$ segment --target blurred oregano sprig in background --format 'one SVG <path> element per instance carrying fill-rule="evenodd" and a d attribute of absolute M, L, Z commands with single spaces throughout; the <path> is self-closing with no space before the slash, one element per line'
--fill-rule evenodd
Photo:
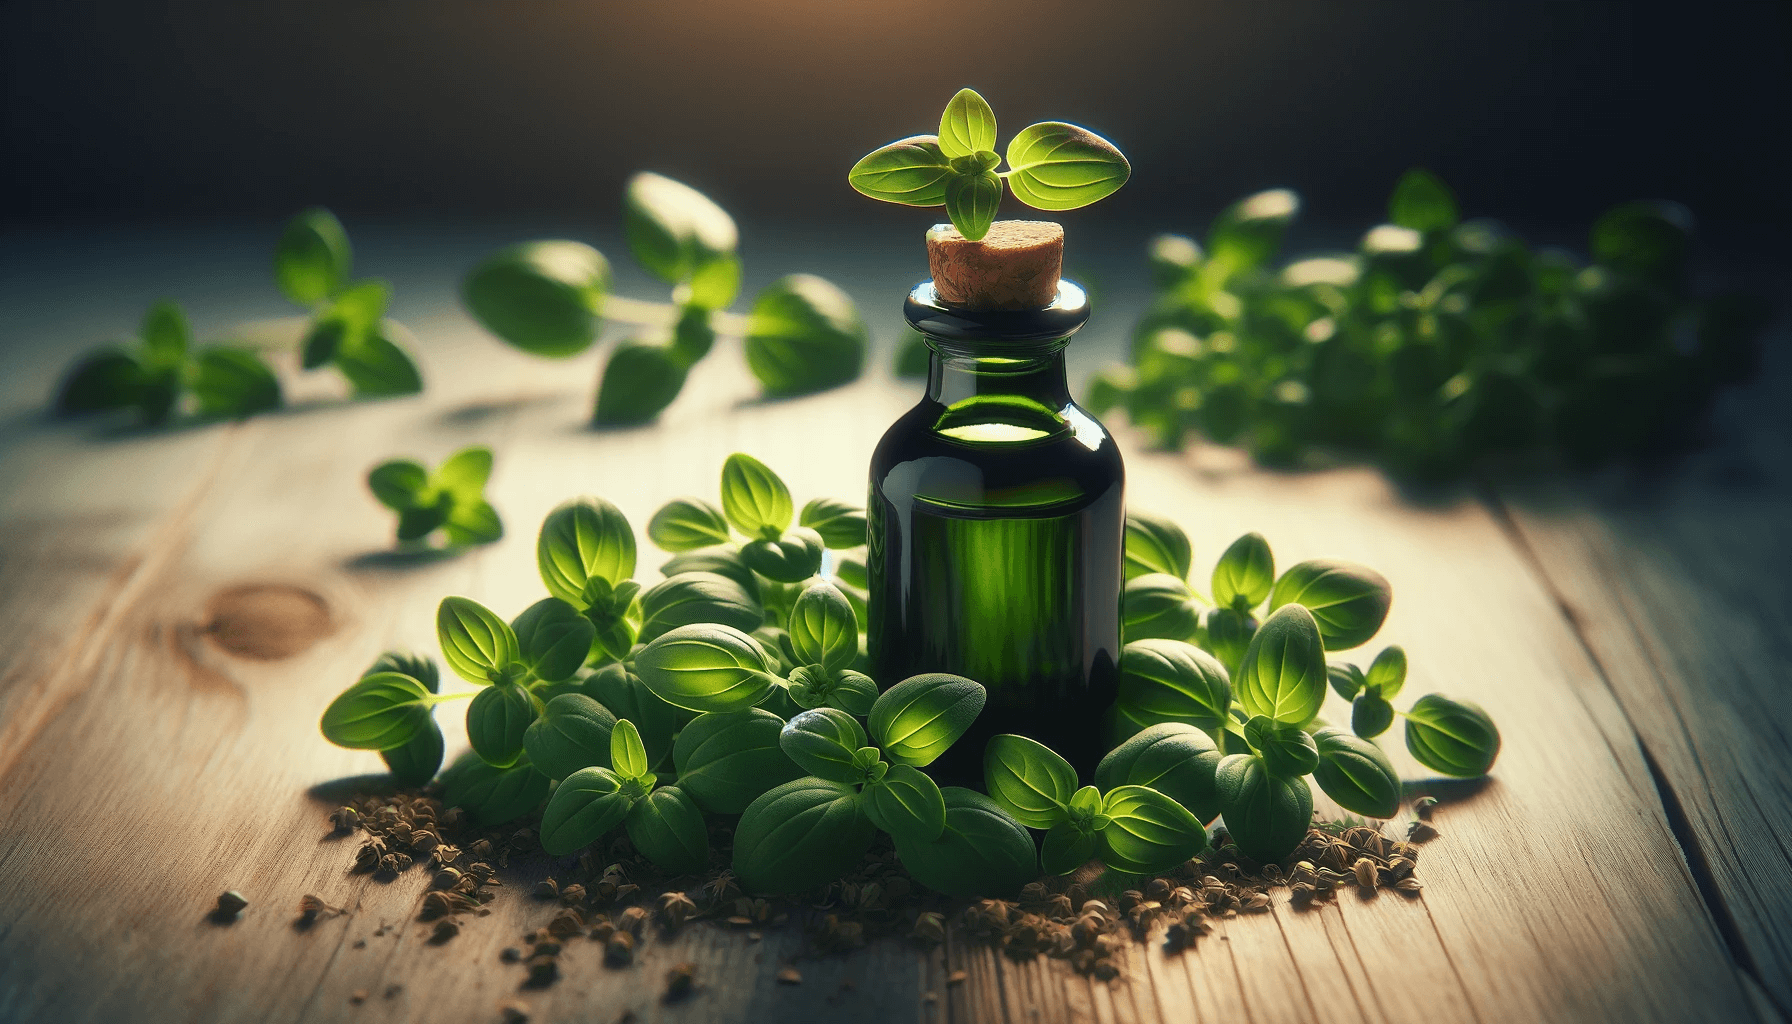
<path fill-rule="evenodd" d="M 635 333 L 613 349 L 600 379 L 593 417 L 600 426 L 650 422 L 678 396 L 691 367 L 708 354 L 720 334 L 741 337 L 749 369 L 769 396 L 789 396 L 829 389 L 856 379 L 862 367 L 868 334 L 852 300 L 834 284 L 808 273 L 786 276 L 760 291 L 746 317 L 725 312 L 738 296 L 741 282 L 738 229 L 729 214 L 701 192 L 664 176 L 643 172 L 631 179 L 624 196 L 624 224 L 628 245 L 640 266 L 672 287 L 669 303 L 647 302 L 613 294 L 609 261 L 596 248 L 571 240 L 536 240 L 501 249 L 473 269 L 463 281 L 462 298 L 469 311 L 493 334 L 523 351 L 554 359 L 586 352 L 607 322 L 629 325 Z"/>
<path fill-rule="evenodd" d="M 502 538 L 503 530 L 499 515 L 483 494 L 492 470 L 493 458 L 489 448 L 472 447 L 458 451 L 433 472 L 411 459 L 391 459 L 370 470 L 367 483 L 376 500 L 399 515 L 395 534 L 400 545 L 417 545 L 439 531 L 449 548 L 492 543 Z"/>
<path fill-rule="evenodd" d="M 1090 205 L 1119 189 L 1130 176 L 1130 166 L 1121 152 L 1105 139 L 1079 126 L 1061 122 L 1043 122 L 1026 127 L 1006 145 L 1007 170 L 997 171 L 1004 158 L 996 152 L 998 123 L 990 106 L 977 92 L 965 87 L 952 98 L 942 115 L 937 135 L 915 135 L 880 147 L 856 162 L 847 179 L 856 190 L 872 198 L 908 206 L 945 207 L 951 222 L 967 240 L 982 240 L 995 219 L 1006 183 L 1018 200 L 1039 210 L 1062 211 Z"/>
<path fill-rule="evenodd" d="M 1290 465 L 1327 450 L 1376 459 L 1400 474 L 1449 477 L 1496 453 L 1558 454 L 1588 465 L 1682 439 L 1723 388 L 1753 376 L 1770 307 L 1762 300 L 1738 294 L 1699 294 L 1690 281 L 1691 217 L 1674 203 L 1629 203 L 1604 213 L 1589 233 L 1590 262 L 1558 249 L 1533 249 L 1491 220 L 1461 220 L 1455 195 L 1436 176 L 1416 168 L 1402 177 L 1389 200 L 1389 222 L 1369 228 L 1354 250 L 1273 264 L 1300 201 L 1286 189 L 1258 193 L 1222 211 L 1202 243 L 1180 235 L 1158 236 L 1149 247 L 1156 298 L 1134 333 L 1130 365 L 1104 373 L 1090 386 L 1090 405 L 1097 413 L 1120 407 L 1160 445 L 1177 449 L 1192 435 L 1246 447 L 1263 462 Z"/>
<path fill-rule="evenodd" d="M 241 418 L 280 407 L 284 400 L 279 380 L 264 354 L 268 346 L 239 342 L 197 347 L 185 314 L 177 304 L 163 300 L 146 313 L 134 344 L 108 347 L 77 359 L 59 386 L 53 407 L 60 415 L 130 410 L 144 426 L 158 426 L 185 415 L 205 420 Z M 313 207 L 290 219 L 276 246 L 273 264 L 276 282 L 287 297 L 310 313 L 298 347 L 303 370 L 335 366 L 359 399 L 420 392 L 423 382 L 412 358 L 395 339 L 406 335 L 402 326 L 383 317 L 390 298 L 390 285 L 376 278 L 351 283 L 352 248 L 342 225 L 328 210 Z"/>

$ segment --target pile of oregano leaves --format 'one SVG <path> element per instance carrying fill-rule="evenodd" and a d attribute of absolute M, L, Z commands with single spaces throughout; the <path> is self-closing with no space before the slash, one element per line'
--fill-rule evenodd
<path fill-rule="evenodd" d="M 1690 281 L 1691 216 L 1673 203 L 1619 205 L 1595 221 L 1589 238 L 1590 262 L 1558 249 L 1535 249 L 1491 220 L 1460 220 L 1455 195 L 1432 173 L 1414 168 L 1399 181 L 1389 201 L 1389 222 L 1368 229 L 1354 252 L 1320 255 L 1276 267 L 1273 262 L 1300 200 L 1286 189 L 1259 193 L 1230 206 L 1216 218 L 1204 241 L 1164 234 L 1149 244 L 1156 297 L 1134 334 L 1130 365 L 1102 374 L 1090 389 L 1089 404 L 1098 414 L 1117 407 L 1164 448 L 1179 448 L 1191 434 L 1246 447 L 1263 463 L 1295 464 L 1326 450 L 1370 458 L 1411 477 L 1452 477 L 1494 453 L 1559 454 L 1581 465 L 1639 453 L 1682 439 L 1722 390 L 1755 374 L 1769 308 L 1762 299 L 1737 294 L 1699 295 Z"/>
<path fill-rule="evenodd" d="M 631 179 L 624 194 L 624 225 L 630 250 L 643 268 L 673 287 L 669 306 L 612 295 L 610 263 L 596 248 L 571 240 L 540 240 L 510 246 L 490 256 L 467 275 L 461 292 L 466 307 L 488 330 L 516 348 L 542 357 L 563 358 L 582 353 L 595 341 L 605 320 L 633 324 L 646 330 L 615 348 L 601 376 L 593 419 L 600 426 L 651 422 L 680 393 L 690 368 L 709 353 L 719 332 L 742 335 L 747 365 L 769 396 L 791 396 L 829 389 L 856 379 L 862 367 L 868 334 L 852 300 L 834 284 L 811 274 L 788 275 L 759 292 L 746 319 L 724 313 L 739 293 L 741 272 L 736 223 L 720 206 L 694 188 L 660 175 L 643 172 Z"/>
<path fill-rule="evenodd" d="M 238 419 L 281 407 L 284 401 L 279 380 L 259 349 L 239 342 L 196 348 L 185 314 L 177 304 L 163 300 L 148 310 L 133 344 L 106 347 L 77 359 L 60 384 L 53 405 L 57 413 L 66 415 L 129 410 L 143 426 L 160 426 L 183 416 L 201 419 Z M 359 399 L 419 393 L 423 382 L 411 356 L 393 338 L 404 329 L 384 317 L 391 286 L 379 278 L 351 282 L 352 248 L 343 226 L 328 210 L 313 207 L 290 219 L 275 248 L 274 274 L 281 291 L 310 315 L 300 346 L 300 363 L 306 371 L 334 365 Z"/>
<path fill-rule="evenodd" d="M 1307 836 L 1313 812 L 1308 776 L 1344 808 L 1385 818 L 1399 805 L 1400 780 L 1372 737 L 1388 728 L 1406 671 L 1403 652 L 1389 647 L 1366 670 L 1326 663 L 1326 651 L 1361 646 L 1378 631 L 1392 599 L 1386 581 L 1370 569 L 1334 561 L 1303 561 L 1277 576 L 1267 543 L 1253 533 L 1231 546 L 1213 570 L 1213 603 L 1189 590 L 1190 542 L 1168 521 L 1135 514 L 1128 522 L 1122 693 L 1110 716 L 1116 745 L 1084 788 L 1063 758 L 1026 736 L 998 735 L 985 750 L 985 792 L 936 785 L 924 769 L 959 739 L 983 709 L 987 693 L 976 681 L 939 672 L 896 681 L 871 678 L 864 646 L 864 512 L 822 497 L 797 510 L 787 486 L 768 466 L 740 453 L 724 463 L 719 506 L 699 497 L 673 501 L 653 515 L 647 536 L 674 555 L 651 587 L 638 583 L 634 528 L 612 503 L 588 496 L 561 504 L 541 526 L 536 559 L 547 595 L 509 620 L 463 596 L 443 600 L 436 623 L 443 661 L 474 689 L 442 694 L 430 659 L 387 654 L 324 711 L 322 733 L 340 746 L 378 750 L 402 781 L 421 786 L 438 773 L 444 745 L 433 707 L 466 697 L 470 751 L 440 774 L 443 799 L 486 828 L 541 810 L 540 843 L 550 855 L 569 856 L 624 828 L 636 850 L 670 875 L 696 872 L 709 860 L 710 820 L 733 818 L 732 869 L 743 887 L 756 894 L 798 894 L 833 881 L 855 867 L 883 831 L 912 878 L 947 896 L 1004 897 L 1046 873 L 1066 874 L 1096 858 L 1115 871 L 1150 875 L 1181 864 L 1208 847 L 1208 825 L 1220 816 L 1241 853 L 1262 863 L 1286 859 Z M 1492 767 L 1500 736 L 1479 708 L 1433 694 L 1405 712 L 1408 747 L 1421 763 L 1445 775 L 1479 775 Z M 1320 717 L 1328 682 L 1354 703 L 1353 730 L 1330 726 Z"/>

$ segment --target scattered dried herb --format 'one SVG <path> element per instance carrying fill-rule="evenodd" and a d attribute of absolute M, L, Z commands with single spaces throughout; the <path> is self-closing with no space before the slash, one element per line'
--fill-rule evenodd
<path fill-rule="evenodd" d="M 669 1002 L 688 997 L 694 990 L 697 965 L 691 962 L 681 962 L 668 970 L 666 976 L 666 990 L 665 997 Z"/>
<path fill-rule="evenodd" d="M 234 890 L 226 890 L 217 899 L 215 907 L 211 914 L 212 921 L 219 923 L 230 923 L 238 919 L 243 909 L 248 905 L 248 901 L 238 892 Z"/>

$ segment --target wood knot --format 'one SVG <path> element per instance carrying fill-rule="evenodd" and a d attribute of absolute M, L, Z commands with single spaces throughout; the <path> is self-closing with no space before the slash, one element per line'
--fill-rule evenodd
<path fill-rule="evenodd" d="M 234 656 L 261 661 L 283 660 L 300 654 L 334 631 L 328 604 L 318 594 L 287 584 L 248 584 L 228 588 L 215 594 L 207 605 L 202 632 L 218 647 Z"/>

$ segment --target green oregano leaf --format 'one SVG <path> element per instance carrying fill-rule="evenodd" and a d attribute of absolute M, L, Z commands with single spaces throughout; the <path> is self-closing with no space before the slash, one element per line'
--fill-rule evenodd
<path fill-rule="evenodd" d="M 463 808 L 477 827 L 488 828 L 502 825 L 535 810 L 547 797 L 552 782 L 524 760 L 506 769 L 489 765 L 476 752 L 468 751 L 442 773 L 443 799 L 446 804 Z"/>
<path fill-rule="evenodd" d="M 1405 172 L 1397 184 L 1389 202 L 1389 219 L 1393 224 L 1423 232 L 1446 231 L 1457 224 L 1459 217 L 1456 200 L 1450 189 L 1432 173 L 1422 168 L 1412 168 Z"/>
<path fill-rule="evenodd" d="M 380 754 L 392 775 L 403 784 L 420 788 L 432 781 L 441 766 L 445 750 L 445 740 L 440 727 L 431 712 L 427 717 L 421 729 L 408 741 L 399 747 L 381 750 Z"/>
<path fill-rule="evenodd" d="M 1105 794 L 1101 811 L 1111 820 L 1098 832 L 1100 856 L 1108 866 L 1120 871 L 1141 874 L 1162 874 L 1182 864 L 1207 847 L 1206 830 L 1192 813 L 1170 797 L 1144 786 L 1126 785 Z"/>
<path fill-rule="evenodd" d="M 744 453 L 734 453 L 725 460 L 721 480 L 721 494 L 725 517 L 739 532 L 758 540 L 777 540 L 791 524 L 794 508 L 789 491 L 780 477 L 763 463 Z"/>
<path fill-rule="evenodd" d="M 564 240 L 548 240 L 521 244 L 498 251 L 469 273 L 462 286 L 462 302 L 480 323 L 504 341 L 531 354 L 549 357 L 566 357 L 585 351 L 596 337 L 599 323 L 597 314 L 611 283 L 610 265 L 603 255 L 586 244 Z"/>
<path fill-rule="evenodd" d="M 211 347 L 200 352 L 194 360 L 189 383 L 199 416 L 219 418 L 241 418 L 278 408 L 283 404 L 282 392 L 277 378 L 258 352 L 250 349 L 230 347 Z"/>
<path fill-rule="evenodd" d="M 990 796 L 1021 824 L 1036 828 L 1048 828 L 1066 819 L 1068 804 L 1077 788 L 1076 770 L 1058 754 L 1034 740 L 1019 735 L 1001 734 L 991 737 L 985 749 L 984 772 L 986 788 Z"/>
<path fill-rule="evenodd" d="M 1325 694 L 1327 670 L 1321 634 L 1312 614 L 1302 605 L 1292 604 L 1279 607 L 1261 626 L 1251 640 L 1235 680 L 1239 703 L 1248 715 L 1260 715 L 1284 724 L 1303 725 L 1317 715 Z"/>
<path fill-rule="evenodd" d="M 1096 855 L 1098 840 L 1095 832 L 1083 829 L 1066 820 L 1051 827 L 1044 837 L 1040 851 L 1040 862 L 1043 872 L 1052 875 L 1066 875 L 1080 868 Z"/>
<path fill-rule="evenodd" d="M 972 89 L 965 88 L 958 91 L 949 102 L 942 115 L 938 138 L 940 150 L 947 159 L 970 156 L 980 151 L 994 150 L 997 139 L 997 124 L 995 116 L 987 101 Z"/>
<path fill-rule="evenodd" d="M 707 867 L 709 855 L 708 831 L 701 810 L 679 786 L 668 786 L 653 791 L 633 805 L 625 820 L 629 837 L 635 848 L 663 872 L 670 875 L 695 874 Z"/>
<path fill-rule="evenodd" d="M 519 615 L 511 625 L 517 639 L 522 661 L 543 681 L 556 682 L 571 678 L 583 667 L 596 634 L 595 626 L 572 605 L 560 599 L 550 597 L 537 602 Z"/>
<path fill-rule="evenodd" d="M 791 396 L 816 392 L 849 383 L 861 374 L 869 333 L 851 297 L 834 284 L 813 274 L 792 274 L 773 283 L 756 296 L 743 343 L 748 366 L 769 396 Z"/>
<path fill-rule="evenodd" d="M 755 601 L 763 603 L 759 579 L 740 557 L 738 551 L 725 548 L 713 548 L 708 550 L 692 551 L 680 554 L 667 561 L 660 569 L 662 575 L 669 577 L 689 572 L 712 572 L 729 578 L 740 584 Z"/>
<path fill-rule="evenodd" d="M 1201 623 L 1201 610 L 1185 582 L 1178 577 L 1163 573 L 1148 573 L 1125 580 L 1122 604 L 1122 635 L 1127 642 L 1150 638 L 1162 638 L 1185 641 L 1197 636 Z"/>
<path fill-rule="evenodd" d="M 828 706 L 838 708 L 858 717 L 869 716 L 879 695 L 876 683 L 871 677 L 855 670 L 845 669 L 837 674 L 832 691 L 827 698 Z"/>
<path fill-rule="evenodd" d="M 910 677 L 884 691 L 873 704 L 867 722 L 870 735 L 893 762 L 923 767 L 931 763 L 961 737 L 982 710 L 987 700 L 987 692 L 980 684 L 962 677 L 944 673 L 931 673 Z"/>
<path fill-rule="evenodd" d="M 617 721 L 611 733 L 610 744 L 610 760 L 612 769 L 618 777 L 624 780 L 640 779 L 647 774 L 650 766 L 640 734 L 633 722 L 623 719 Z"/>
<path fill-rule="evenodd" d="M 592 621 L 597 631 L 592 655 L 600 659 L 626 659 L 634 647 L 643 618 L 637 596 L 641 590 L 638 584 L 630 579 L 612 587 L 602 576 L 594 576 L 587 580 L 582 602 L 585 616 Z"/>
<path fill-rule="evenodd" d="M 734 254 L 714 256 L 697 266 L 686 283 L 673 293 L 684 298 L 687 314 L 694 310 L 712 311 L 725 309 L 732 304 L 739 292 L 742 274 L 741 260 Z M 714 339 L 714 332 L 706 315 L 699 320 L 694 316 L 682 316 L 675 330 L 672 348 L 674 355 L 689 364 L 694 363 L 709 351 Z"/>
<path fill-rule="evenodd" d="M 1220 727 L 1225 720 L 1234 695 L 1228 673 L 1215 657 L 1194 646 L 1177 640 L 1153 638 L 1129 642 L 1123 649 L 1120 663 L 1119 702 L 1139 720 L 1149 722 L 1179 721 L 1209 732 Z"/>
<path fill-rule="evenodd" d="M 381 672 L 398 672 L 419 681 L 432 694 L 439 693 L 439 671 L 434 660 L 426 655 L 399 651 L 385 651 L 362 674 L 362 678 Z"/>
<path fill-rule="evenodd" d="M 815 575 L 820 569 L 825 544 L 819 534 L 813 529 L 797 526 L 775 539 L 749 542 L 741 548 L 740 555 L 743 562 L 759 575 L 774 581 L 786 583 L 800 583 Z"/>
<path fill-rule="evenodd" d="M 619 508 L 602 498 L 584 497 L 563 502 L 543 522 L 536 547 L 542 580 L 551 594 L 582 608 L 589 606 L 585 589 L 590 578 L 602 578 L 613 587 L 627 581 L 635 573 L 636 547 L 633 530 Z"/>
<path fill-rule="evenodd" d="M 1310 774 L 1317 765 L 1318 755 L 1313 739 L 1299 726 L 1280 723 L 1258 714 L 1244 724 L 1243 734 L 1249 747 L 1260 756 L 1267 771 L 1279 777 L 1296 777 Z"/>
<path fill-rule="evenodd" d="M 1370 686 L 1352 702 L 1352 730 L 1357 736 L 1368 739 L 1381 735 L 1391 726 L 1395 713 L 1392 705 Z"/>
<path fill-rule="evenodd" d="M 336 745 L 356 749 L 385 750 L 403 746 L 427 726 L 433 696 L 419 680 L 394 672 L 378 672 L 363 677 L 332 701 L 321 717 L 320 728 L 325 738 Z"/>
<path fill-rule="evenodd" d="M 144 395 L 149 382 L 145 370 L 133 355 L 120 349 L 112 348 L 89 353 L 72 366 L 60 384 L 54 402 L 55 411 L 60 415 L 74 415 L 127 408 L 137 404 Z"/>
<path fill-rule="evenodd" d="M 449 667 L 467 681 L 480 685 L 490 684 L 501 673 L 519 662 L 520 654 L 517 638 L 510 626 L 489 609 L 468 598 L 453 596 L 444 599 L 439 606 L 437 618 L 438 641 Z"/>
<path fill-rule="evenodd" d="M 859 636 L 856 619 L 850 605 L 837 587 L 825 580 L 818 580 L 806 588 L 798 597 L 789 619 L 789 634 L 794 652 L 802 664 L 819 666 L 831 673 L 850 667 L 859 653 Z"/>
<path fill-rule="evenodd" d="M 1132 510 L 1127 516 L 1124 534 L 1124 571 L 1127 579 L 1154 573 L 1166 574 L 1179 579 L 1187 579 L 1192 560 L 1192 546 L 1184 531 L 1172 520 Z"/>
<path fill-rule="evenodd" d="M 1256 607 L 1269 597 L 1275 576 L 1273 556 L 1267 541 L 1261 534 L 1253 532 L 1242 536 L 1229 547 L 1216 565 L 1212 577 L 1213 599 L 1217 606 L 1232 607 L 1244 613 Z"/>
<path fill-rule="evenodd" d="M 1234 754 L 1223 759 L 1216 770 L 1215 779 L 1222 814 L 1228 831 L 1242 854 L 1261 863 L 1277 863 L 1292 854 L 1307 834 L 1312 819 L 1312 795 L 1306 780 L 1300 777 L 1278 777 L 1267 770 L 1258 756 L 1253 754 Z"/>
<path fill-rule="evenodd" d="M 1217 216 L 1207 235 L 1208 264 L 1220 272 L 1217 276 L 1221 279 L 1241 271 L 1265 264 L 1279 249 L 1286 229 L 1299 211 L 1300 200 L 1297 194 L 1287 189 L 1275 189 L 1256 193 L 1229 206 Z"/>
<path fill-rule="evenodd" d="M 634 802 L 624 790 L 621 779 L 607 768 L 589 767 L 576 772 L 559 782 L 543 814 L 540 839 L 544 851 L 555 856 L 567 856 L 601 839 L 627 817 Z"/>
<path fill-rule="evenodd" d="M 482 689 L 474 697 L 467 711 L 467 734 L 474 751 L 488 763 L 496 767 L 509 767 L 523 756 L 526 731 L 539 715 L 541 706 L 537 698 L 525 687 L 513 682 L 505 682 Z"/>
<path fill-rule="evenodd" d="M 865 509 L 834 499 L 818 498 L 810 501 L 802 509 L 798 519 L 799 525 L 815 529 L 820 536 L 828 549 L 849 549 L 864 546 L 867 542 L 867 521 Z"/>
<path fill-rule="evenodd" d="M 1234 676 L 1258 627 L 1258 621 L 1249 614 L 1227 607 L 1209 609 L 1203 617 L 1203 646 Z"/>
<path fill-rule="evenodd" d="M 993 800 L 975 791 L 959 787 L 944 787 L 941 792 L 945 808 L 946 825 L 938 839 L 928 843 L 896 836 L 898 856 L 909 875 L 929 888 L 951 897 L 1007 897 L 1038 875 L 1038 853 L 1030 834 Z"/>
<path fill-rule="evenodd" d="M 749 708 L 740 712 L 699 714 L 678 735 L 673 751 L 679 786 L 706 811 L 719 814 L 738 814 L 764 791 L 802 776 L 802 770 L 781 750 L 780 735 L 785 723 L 777 715 L 760 708 Z"/>
<path fill-rule="evenodd" d="M 1010 141 L 1006 154 L 1009 169 L 1008 184 L 1018 199 L 1035 208 L 1052 212 L 1084 207 L 1116 191 L 1130 177 L 1130 165 L 1120 151 L 1106 140 L 1085 129 L 1062 122 L 1044 122 L 1027 127 Z"/>
<path fill-rule="evenodd" d="M 647 753 L 650 766 L 660 765 L 671 748 L 680 719 L 681 711 L 654 694 L 635 673 L 622 663 L 612 663 L 595 670 L 584 683 L 587 694 L 597 700 L 618 719 L 627 719 L 636 725 Z"/>
<path fill-rule="evenodd" d="M 685 184 L 655 173 L 643 172 L 632 177 L 626 189 L 624 203 L 624 227 L 631 250 L 645 268 L 668 283 L 676 284 L 692 276 L 698 267 L 735 252 L 738 245 L 738 231 L 732 218 L 707 196 Z"/>
<path fill-rule="evenodd" d="M 734 836 L 733 868 L 743 887 L 753 893 L 772 895 L 800 892 L 841 877 L 859 865 L 876 832 L 852 786 L 809 776 L 775 787 L 754 800 L 742 814 Z"/>
<path fill-rule="evenodd" d="M 1501 745 L 1500 733 L 1489 715 L 1477 705 L 1436 694 L 1429 694 L 1420 698 L 1406 714 L 1406 740 L 1409 751 L 1422 764 L 1441 774 L 1458 777 L 1473 777 L 1487 774 L 1496 759 Z"/>
<path fill-rule="evenodd" d="M 288 222 L 276 247 L 274 261 L 276 279 L 283 293 L 297 305 L 311 305 L 331 295 L 347 281 L 352 265 L 352 250 L 345 231 L 332 213 L 320 206 L 301 211 Z"/>
<path fill-rule="evenodd" d="M 743 631 L 756 629 L 764 619 L 764 612 L 751 595 L 732 579 L 718 574 L 703 572 L 688 572 L 667 578 L 644 592 L 641 597 L 641 606 L 644 617 L 638 638 L 640 642 L 650 642 L 676 627 L 698 623 L 719 623 Z"/>
<path fill-rule="evenodd" d="M 946 184 L 953 172 L 938 135 L 918 135 L 896 141 L 871 152 L 859 160 L 849 172 L 848 181 L 855 190 L 873 199 L 919 207 L 941 206 L 945 203 Z"/>
<path fill-rule="evenodd" d="M 805 711 L 793 717 L 782 729 L 779 742 L 785 754 L 800 767 L 816 777 L 844 783 L 857 784 L 865 780 L 864 769 L 855 760 L 856 751 L 865 745 L 867 738 L 864 730 L 853 716 L 836 709 L 824 707 Z"/>
<path fill-rule="evenodd" d="M 368 487 L 379 502 L 392 510 L 402 512 L 424 505 L 430 497 L 427 492 L 429 472 L 415 460 L 402 459 L 383 462 L 368 473 Z"/>
<path fill-rule="evenodd" d="M 1202 822 L 1211 822 L 1219 813 L 1218 796 L 1215 787 L 1214 774 L 1221 756 L 1213 740 L 1201 729 L 1179 722 L 1165 722 L 1147 726 L 1114 748 L 1098 764 L 1094 777 L 1095 785 L 1108 792 L 1126 785 L 1146 786 L 1176 800 Z"/>
<path fill-rule="evenodd" d="M 348 335 L 334 353 L 334 364 L 350 383 L 357 397 L 385 397 L 420 393 L 423 388 L 422 378 L 413 358 L 381 329 L 377 328 L 362 335 Z"/>
<path fill-rule="evenodd" d="M 676 627 L 656 639 L 635 655 L 635 671 L 650 690 L 666 702 L 698 712 L 724 712 L 742 710 L 757 704 L 768 695 L 774 680 L 767 670 L 761 648 L 749 635 L 732 627 L 716 624 L 695 624 Z"/>
<path fill-rule="evenodd" d="M 1390 645 L 1382 650 L 1370 665 L 1365 677 L 1366 684 L 1375 687 L 1382 698 L 1390 700 L 1397 695 L 1405 680 L 1407 672 L 1407 657 L 1403 648 L 1397 645 Z"/>
<path fill-rule="evenodd" d="M 1333 727 L 1323 727 L 1313 734 L 1320 761 L 1312 774 L 1323 791 L 1345 811 L 1386 820 L 1398 813 L 1402 792 L 1400 779 L 1391 762 L 1378 746 L 1347 731 Z"/>
<path fill-rule="evenodd" d="M 986 236 L 997 214 L 1002 196 L 1002 180 L 988 171 L 970 174 L 956 173 L 947 181 L 945 204 L 948 215 L 953 225 L 968 241 L 980 241 Z"/>
<path fill-rule="evenodd" d="M 685 385 L 689 363 L 667 346 L 640 342 L 625 342 L 614 349 L 604 368 L 593 413 L 593 423 L 602 426 L 626 426 L 650 422 L 672 403 Z"/>
<path fill-rule="evenodd" d="M 720 509 L 706 501 L 694 498 L 681 498 L 669 502 L 657 510 L 647 526 L 648 537 L 664 551 L 681 552 L 727 543 L 730 539 L 728 524 Z"/>
<path fill-rule="evenodd" d="M 865 811 L 876 826 L 894 837 L 912 842 L 934 842 L 945 829 L 945 803 L 939 787 L 931 778 L 912 766 L 898 764 L 889 767 L 880 778 L 867 785 L 862 794 Z"/>
<path fill-rule="evenodd" d="M 1361 565 L 1332 559 L 1302 561 L 1288 570 L 1275 583 L 1270 606 L 1272 612 L 1292 603 L 1305 606 L 1315 619 L 1327 650 L 1349 649 L 1366 642 L 1379 630 L 1388 612 L 1392 598 L 1390 584 L 1380 573 Z"/>
<path fill-rule="evenodd" d="M 1155 236 L 1148 242 L 1148 257 L 1152 271 L 1153 284 L 1160 289 L 1172 288 L 1192 277 L 1194 272 L 1204 261 L 1204 253 L 1198 242 L 1187 236 L 1167 233 Z"/>
<path fill-rule="evenodd" d="M 538 770 L 551 779 L 564 779 L 580 769 L 591 767 L 611 767 L 610 746 L 617 719 L 609 709 L 595 699 L 582 693 L 562 693 L 547 701 L 541 714 L 527 728 L 524 735 L 524 748 L 529 760 Z"/>
<path fill-rule="evenodd" d="M 1347 663 L 1329 664 L 1327 671 L 1328 681 L 1335 692 L 1346 700 L 1354 700 L 1366 684 L 1365 674 L 1356 665 Z"/>

